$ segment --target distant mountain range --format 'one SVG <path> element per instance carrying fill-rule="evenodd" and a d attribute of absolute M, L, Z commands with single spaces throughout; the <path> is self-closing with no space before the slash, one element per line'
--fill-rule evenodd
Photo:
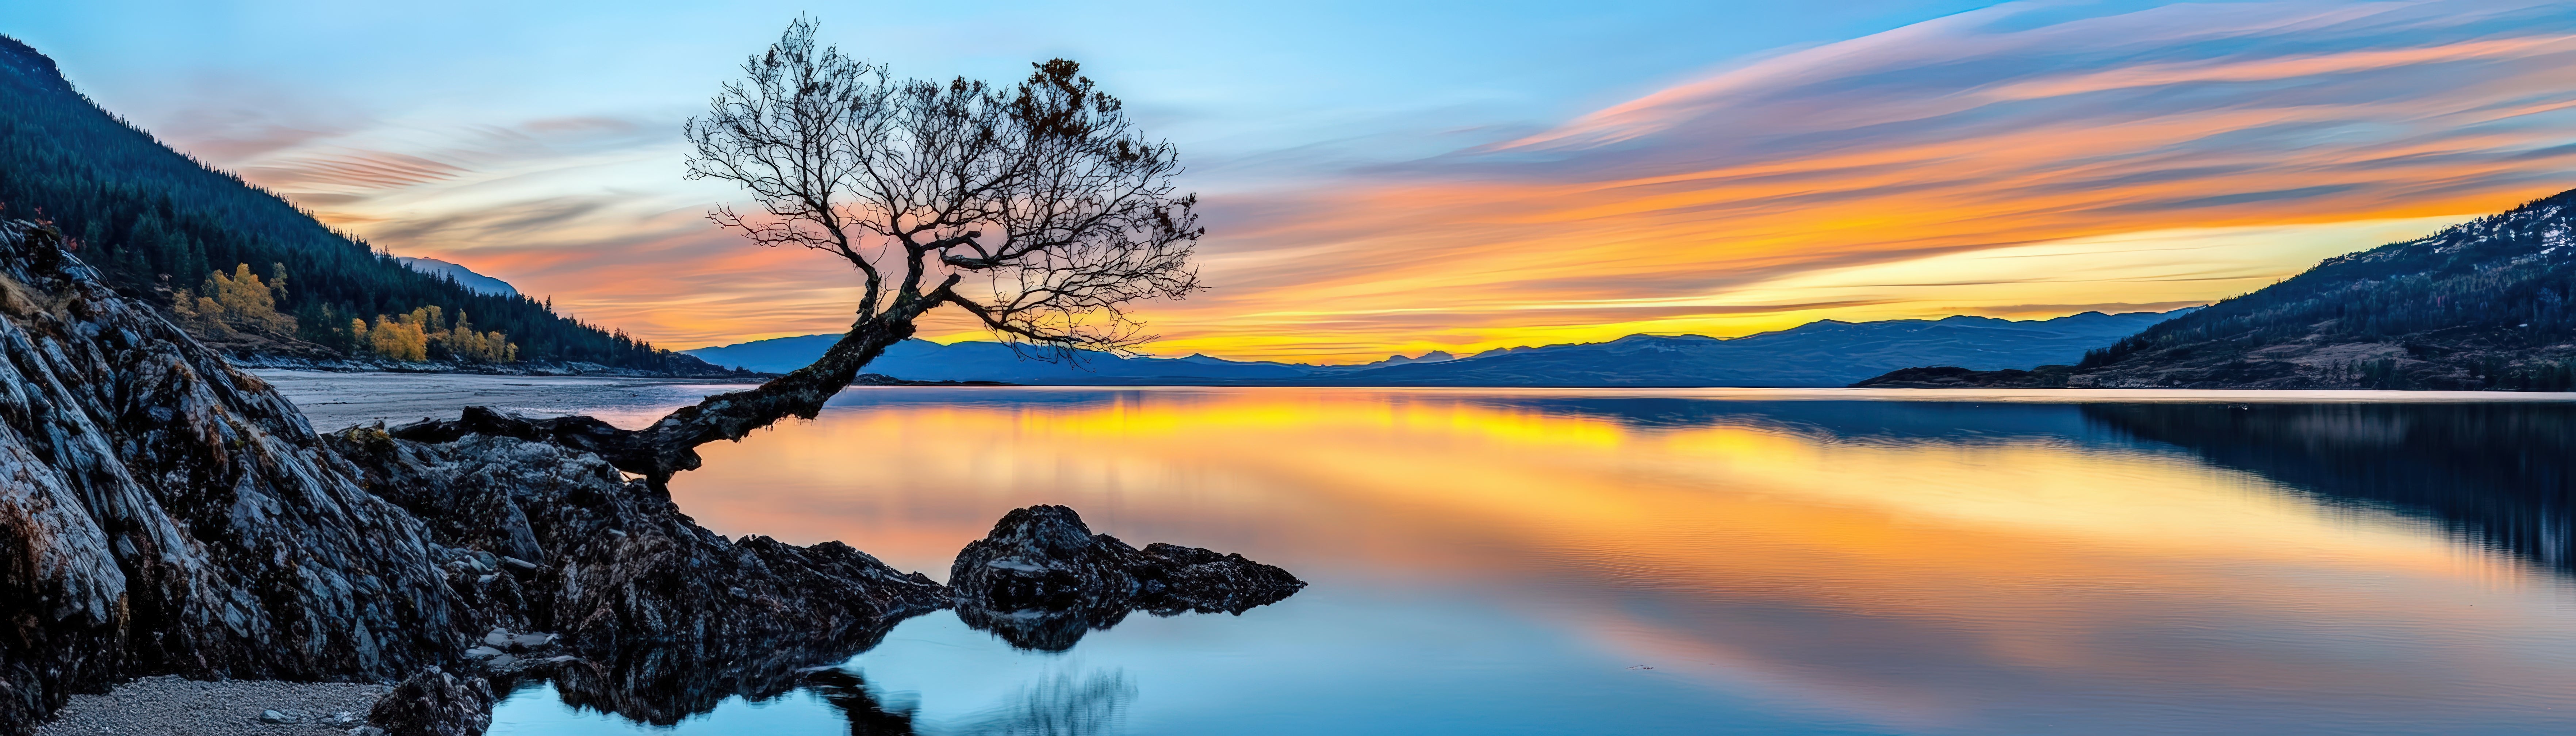
<path fill-rule="evenodd" d="M 1245 385 L 1575 387 L 1839 387 L 1907 365 L 1943 364 L 1998 369 L 2071 362 L 2150 326 L 2192 311 L 2188 309 L 2165 313 L 2081 314 L 2047 320 L 2016 321 L 1975 316 L 1854 323 L 1828 320 L 1737 338 L 1635 335 L 1608 342 L 1500 349 L 1460 358 L 1437 352 L 1416 358 L 1396 356 L 1375 363 L 1339 366 L 1226 360 L 1198 355 L 1179 358 L 1123 358 L 1095 352 L 1058 364 L 1022 358 L 1008 346 L 987 341 L 946 345 L 913 339 L 897 345 L 863 370 L 906 380 L 992 381 L 1036 385 Z M 682 351 L 718 365 L 781 373 L 810 363 L 839 337 L 835 335 L 810 335 Z"/>
<path fill-rule="evenodd" d="M 2329 388 L 2576 391 L 2576 284 L 2576 192 L 2572 190 L 2416 239 L 2334 258 L 2283 282 L 2146 329 L 2089 355 L 2074 367 L 2025 375 L 1910 372 L 1873 379 L 1878 386 L 1935 383 L 1962 385 L 2299 389 Z"/>
<path fill-rule="evenodd" d="M 520 294 L 511 284 L 499 279 L 481 274 L 461 265 L 433 258 L 421 257 L 397 257 L 395 261 L 408 268 L 426 274 L 448 277 L 467 290 L 476 293 L 491 296 L 514 297 Z"/>

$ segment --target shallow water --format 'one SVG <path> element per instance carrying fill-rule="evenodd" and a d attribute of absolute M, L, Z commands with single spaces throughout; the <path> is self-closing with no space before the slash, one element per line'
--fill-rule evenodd
<path fill-rule="evenodd" d="M 1061 653 L 1018 651 L 943 611 L 902 622 L 876 647 L 786 693 L 735 697 L 666 729 L 567 704 L 549 685 L 524 687 L 500 706 L 493 734 L 1200 733 L 2502 733 L 2576 730 L 2576 594 L 2569 500 L 2576 485 L 2576 403 L 2479 396 L 2119 392 L 1535 391 L 1302 389 L 855 388 L 819 418 L 702 449 L 706 466 L 673 482 L 680 506 L 715 531 L 807 543 L 835 538 L 943 580 L 953 554 L 1011 507 L 1066 503 L 1104 534 L 1228 550 L 1286 568 L 1313 584 L 1289 600 L 1238 615 L 1133 616 Z"/>

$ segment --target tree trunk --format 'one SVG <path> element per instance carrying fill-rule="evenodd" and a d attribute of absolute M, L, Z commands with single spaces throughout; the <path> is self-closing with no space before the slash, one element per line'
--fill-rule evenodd
<path fill-rule="evenodd" d="M 737 440 L 784 417 L 814 418 L 831 398 L 852 382 L 861 368 L 915 331 L 912 319 L 883 315 L 858 323 L 815 362 L 753 389 L 710 396 L 695 405 L 680 408 L 643 430 L 624 430 L 587 416 L 531 419 L 470 406 L 458 420 L 416 423 L 392 430 L 394 437 L 440 443 L 474 432 L 554 443 L 597 454 L 621 470 L 646 476 L 659 491 L 675 473 L 700 467 L 701 460 L 693 448 L 717 440 Z"/>
<path fill-rule="evenodd" d="M 645 429 L 632 433 L 632 451 L 607 458 L 620 469 L 648 476 L 657 487 L 679 471 L 695 469 L 702 463 L 694 447 L 719 440 L 738 440 L 787 416 L 812 420 L 832 397 L 848 386 L 864 366 L 883 354 L 888 347 L 914 334 L 912 320 L 879 318 L 857 324 L 813 363 L 752 389 L 716 395 L 675 411 Z"/>

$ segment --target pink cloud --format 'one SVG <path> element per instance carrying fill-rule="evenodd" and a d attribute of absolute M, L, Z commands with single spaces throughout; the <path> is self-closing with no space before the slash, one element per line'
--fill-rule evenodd
<path fill-rule="evenodd" d="M 1244 168 L 1281 170 L 1275 190 L 1208 191 L 1207 294 L 1147 309 L 1164 352 L 1339 359 L 1609 337 L 1639 331 L 1741 334 L 1818 318 L 1871 319 L 1966 312 L 2047 317 L 2045 305 L 2178 304 L 2233 295 L 2248 277 L 2212 279 L 2201 293 L 2176 293 L 2167 271 L 2069 281 L 2059 293 L 1997 292 L 1992 303 L 1860 293 L 1762 293 L 1764 285 L 1811 273 L 2019 245 L 2178 228 L 2334 223 L 2482 213 L 2576 184 L 2576 20 L 2558 8 L 2500 3 L 2251 2 L 2109 10 L 2087 5 L 2013 3 L 1725 68 L 1502 144 L 1317 176 L 1317 164 L 1289 154 L 1232 161 L 1228 181 L 1260 180 Z M 805 252 L 763 250 L 708 228 L 698 216 L 725 193 L 679 189 L 669 127 L 645 118 L 558 117 L 464 132 L 433 145 L 360 144 L 341 135 L 240 122 L 203 139 L 257 180 L 312 190 L 302 201 L 402 252 L 446 258 L 513 281 L 587 318 L 680 346 L 841 328 L 854 297 L 847 269 Z M 583 173 L 622 154 L 628 168 Z M 2283 276 L 2310 264 L 2282 259 L 2272 271 Z"/>

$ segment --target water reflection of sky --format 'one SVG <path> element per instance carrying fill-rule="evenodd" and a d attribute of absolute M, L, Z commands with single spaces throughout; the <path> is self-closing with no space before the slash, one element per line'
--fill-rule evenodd
<path fill-rule="evenodd" d="M 2066 403 L 1815 401 L 1819 394 L 1300 390 L 857 389 L 821 418 L 704 449 L 707 465 L 673 483 L 680 506 L 719 533 L 763 533 L 799 544 L 836 538 L 941 579 L 954 552 L 1011 507 L 1063 502 L 1107 534 L 1235 551 L 1288 568 L 1315 585 L 1288 601 L 1235 616 L 1134 617 L 1060 655 L 1018 652 L 942 613 L 908 621 L 846 668 L 884 708 L 912 708 L 921 733 L 1031 732 L 1030 719 L 1140 733 L 2208 732 L 2225 731 L 2499 732 L 2576 729 L 2576 595 L 2546 557 L 2565 537 L 2566 472 L 2489 477 L 2444 467 L 2436 457 L 2503 442 L 2510 453 L 2563 470 L 2568 405 L 2331 409 L 2213 404 L 2109 408 Z M 809 690 L 764 703 L 735 702 L 679 727 L 681 733 L 854 733 L 838 706 Z M 499 733 L 623 732 L 614 717 L 569 713 L 539 689 L 503 704 Z M 2357 465 L 2346 456 L 2394 459 L 2368 477 L 2317 469 Z"/>

